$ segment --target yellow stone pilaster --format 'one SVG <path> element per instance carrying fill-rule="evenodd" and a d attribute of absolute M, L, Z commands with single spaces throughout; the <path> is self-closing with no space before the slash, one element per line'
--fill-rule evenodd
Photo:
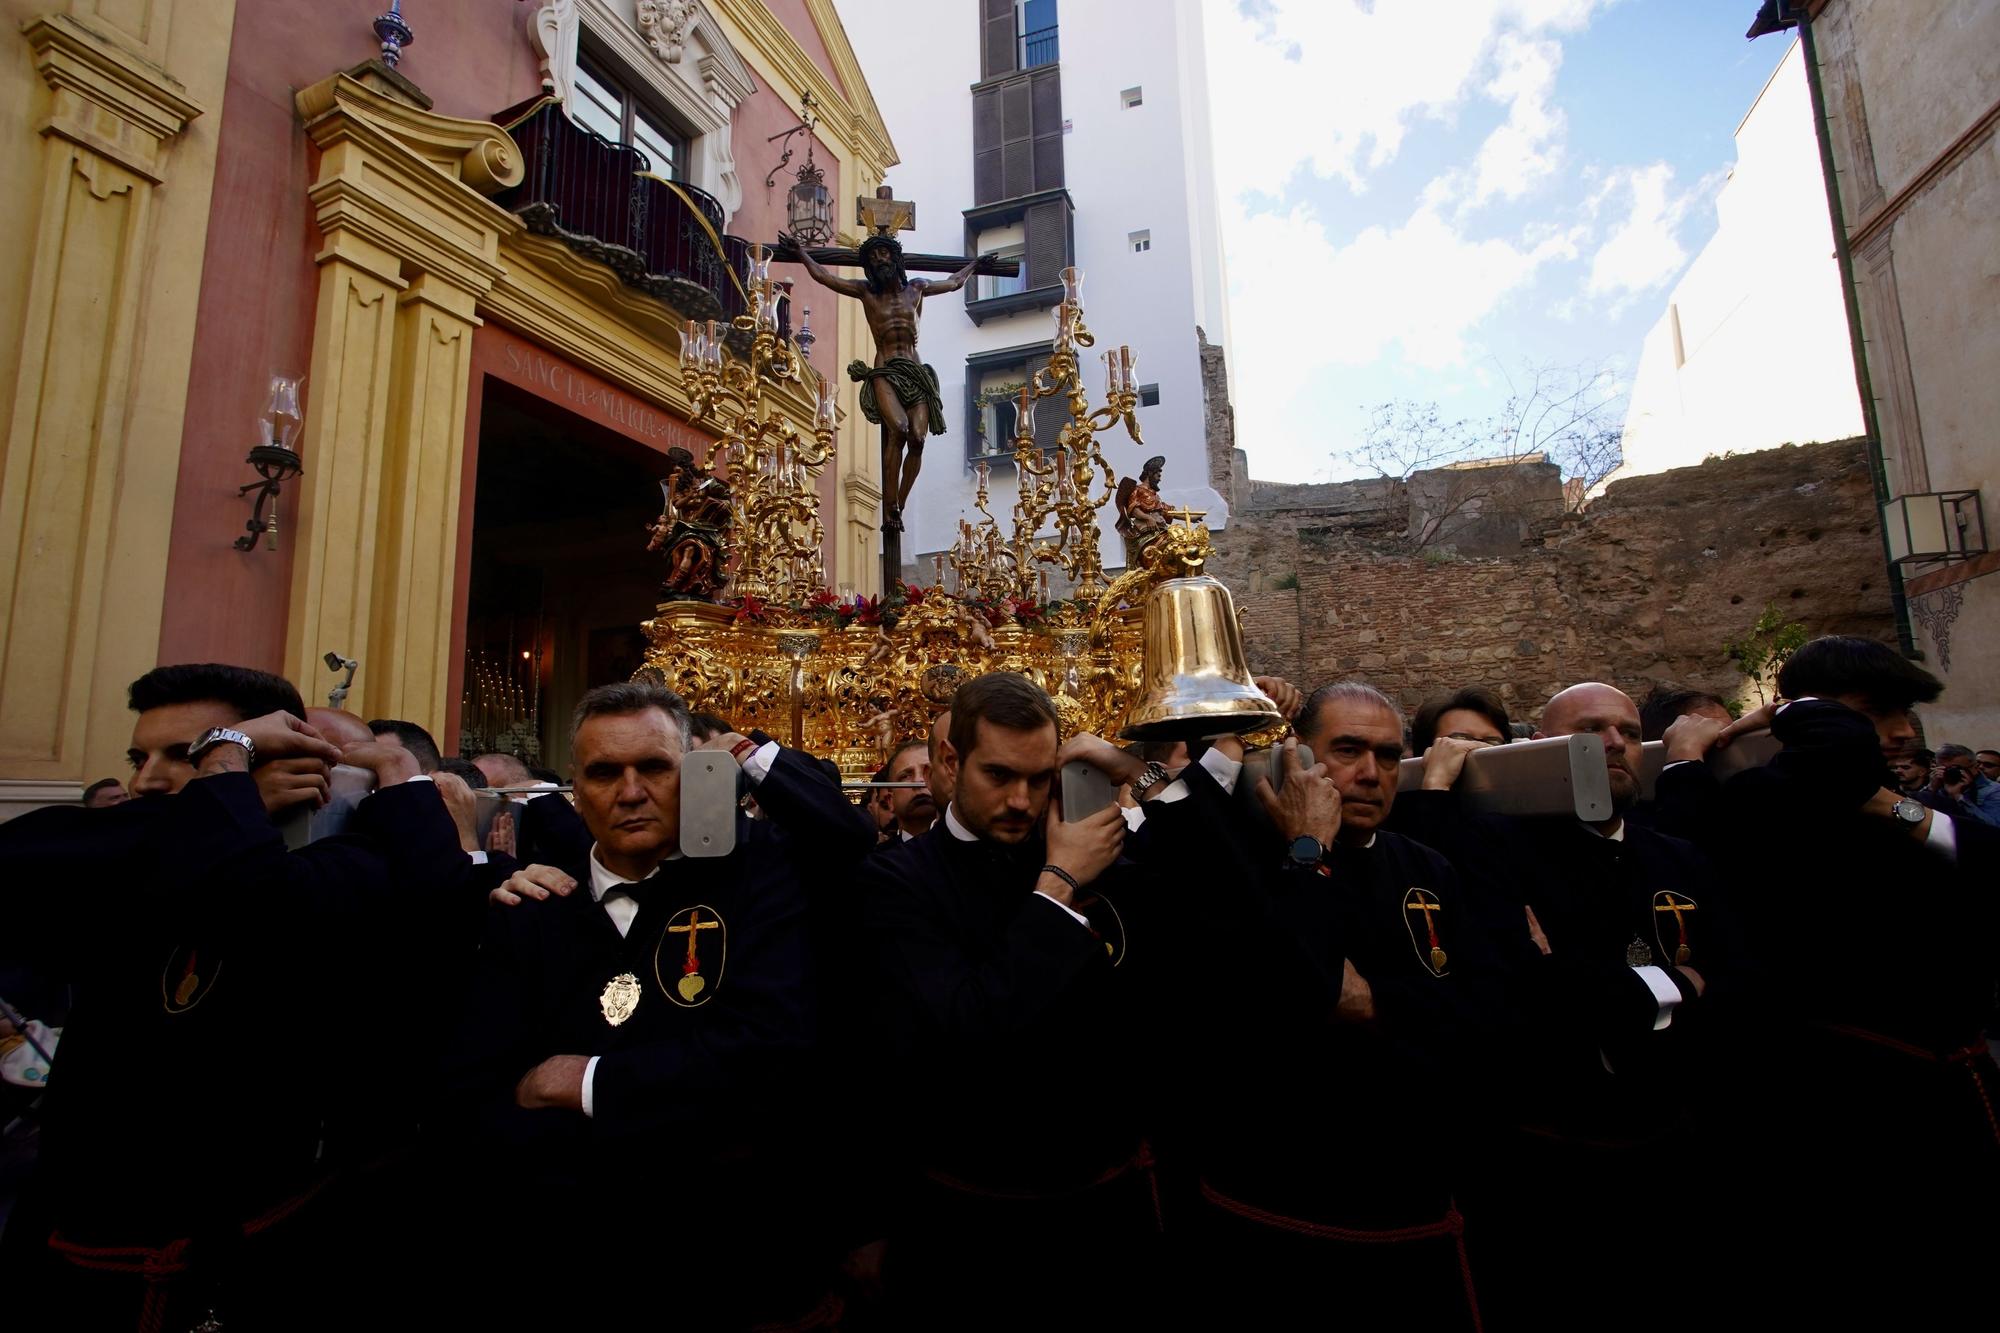
<path fill-rule="evenodd" d="M 293 582 L 287 633 L 287 673 L 307 679 L 320 656 L 333 649 L 362 662 L 348 708 L 361 714 L 405 717 L 436 729 L 444 724 L 472 335 L 479 301 L 501 275 L 498 242 L 512 221 L 483 197 L 519 180 L 521 167 L 511 140 L 494 125 L 437 116 L 347 75 L 336 75 L 297 94 L 299 115 L 321 152 L 319 175 L 310 191 L 323 237 Z"/>
<path fill-rule="evenodd" d="M 0 377 L 6 406 L 0 420 L 0 643 L 0 818 L 38 801 L 73 798 L 85 781 L 118 773 L 131 726 L 123 687 L 155 664 L 198 285 L 213 176 L 213 130 L 190 136 L 189 125 L 223 94 L 233 2 L 204 7 L 167 0 L 134 0 L 21 18 L 8 6 L 0 12 L 20 34 L 6 61 L 9 140 L 0 144 L 0 225 L 24 239 L 21 280 L 0 292 Z"/>

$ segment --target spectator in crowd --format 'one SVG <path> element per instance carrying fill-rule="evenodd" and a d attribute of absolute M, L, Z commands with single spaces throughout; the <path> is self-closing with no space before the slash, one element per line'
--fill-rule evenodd
<path fill-rule="evenodd" d="M 892 791 L 880 786 L 868 789 L 866 807 L 876 828 L 879 842 L 886 843 L 895 840 L 895 817 Z M 870 781 L 877 784 L 889 782 L 889 766 L 885 763 L 871 774 Z"/>
<path fill-rule="evenodd" d="M 1938 747 L 1935 758 L 1936 770 L 1934 790 L 1955 801 L 1964 814 L 1992 826 L 2000 826 L 2000 783 L 1986 776 L 1979 768 L 1976 752 L 1963 745 L 1948 743 Z"/>
<path fill-rule="evenodd" d="M 924 787 L 890 789 L 891 809 L 896 836 L 905 842 L 929 830 L 939 811 L 929 788 L 930 776 L 929 746 L 926 740 L 906 742 L 893 753 L 886 767 L 889 775 L 887 781 L 924 783 Z"/>
<path fill-rule="evenodd" d="M 107 808 L 121 804 L 131 798 L 124 785 L 118 778 L 104 778 L 93 783 L 84 791 L 82 804 L 87 808 L 96 809 Z"/>
<path fill-rule="evenodd" d="M 2000 782 L 2000 752 L 1992 749 L 1983 749 L 1976 752 L 1977 764 L 1983 776 L 1994 782 Z"/>
<path fill-rule="evenodd" d="M 1921 794 L 1930 789 L 1935 758 L 1931 750 L 1913 746 L 1901 752 L 1890 761 L 1889 767 L 1895 778 L 1895 787 L 1903 795 L 1921 799 Z"/>
<path fill-rule="evenodd" d="M 1497 694 L 1482 687 L 1469 686 L 1448 694 L 1433 696 L 1420 705 L 1410 725 L 1410 752 L 1420 757 L 1426 755 L 1439 737 L 1486 746 L 1504 744 L 1513 739 L 1512 726 L 1504 704 Z"/>
<path fill-rule="evenodd" d="M 429 732 L 414 722 L 392 719 L 376 719 L 366 723 L 372 734 L 383 743 L 397 745 L 416 756 L 421 773 L 429 774 L 437 772 L 443 761 L 439 748 Z"/>
<path fill-rule="evenodd" d="M 1725 700 L 1709 692 L 1662 683 L 1654 686 L 1639 706 L 1642 726 L 1642 739 L 1649 742 L 1663 740 L 1669 726 L 1681 716 L 1694 715 L 1710 719 L 1725 727 L 1735 719 Z"/>
<path fill-rule="evenodd" d="M 929 786 L 934 806 L 940 813 L 947 808 L 953 796 L 952 776 L 942 761 L 941 747 L 949 734 L 952 712 L 948 707 L 935 715 L 928 733 L 927 757 L 929 762 Z"/>
<path fill-rule="evenodd" d="M 702 747 L 731 754 L 759 795 L 766 819 L 737 818 L 737 848 L 726 858 L 689 859 L 681 851 L 680 766 L 688 744 L 688 715 L 679 697 L 658 686 L 635 682 L 594 688 L 578 703 L 572 737 L 578 811 L 590 839 L 567 865 L 530 864 L 504 886 L 506 909 L 491 914 L 453 1067 L 467 1128 L 467 1184 L 479 1224 L 466 1230 L 488 1316 L 511 1326 L 574 1318 L 577 1274 L 591 1272 L 592 1300 L 623 1310 L 672 1288 L 675 1321 L 696 1329 L 803 1320 L 827 1295 L 834 1257 L 812 1167 L 816 1110 L 805 1079 L 814 1015 L 806 929 L 807 894 L 844 875 L 874 842 L 870 825 L 810 757 L 734 732 L 714 736 Z M 537 1263 L 485 1244 L 492 1233 L 537 1236 Z M 604 1265 L 604 1222 L 610 1218 L 634 1262 Z"/>

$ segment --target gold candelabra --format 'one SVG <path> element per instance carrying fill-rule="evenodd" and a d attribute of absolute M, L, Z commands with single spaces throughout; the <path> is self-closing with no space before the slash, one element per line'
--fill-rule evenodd
<path fill-rule="evenodd" d="M 985 460 L 975 464 L 977 524 L 962 519 L 959 538 L 950 551 L 936 557 L 939 583 L 949 562 L 963 599 L 996 601 L 1006 597 L 1047 602 L 1049 565 L 1062 569 L 1073 582 L 1075 599 L 1092 602 L 1104 591 L 1098 513 L 1113 497 L 1118 479 L 1098 444 L 1098 434 L 1122 423 L 1134 443 L 1143 444 L 1137 418 L 1136 358 L 1128 344 L 1104 352 L 1107 388 L 1105 406 L 1093 409 L 1082 380 L 1079 350 L 1094 346 L 1095 339 L 1083 322 L 1082 271 L 1071 266 L 1060 273 L 1065 295 L 1055 312 L 1057 331 L 1049 362 L 1019 389 L 1013 451 L 1020 484 L 1007 538 L 988 507 L 991 472 Z M 1035 402 L 1061 395 L 1070 416 L 1058 433 L 1055 450 L 1046 454 L 1037 446 L 1033 423 Z M 1103 490 L 1093 496 L 1091 487 L 1101 475 Z"/>
<path fill-rule="evenodd" d="M 817 477 L 833 453 L 836 418 L 835 385 L 817 376 L 796 344 L 778 335 L 778 300 L 785 299 L 770 274 L 771 257 L 763 245 L 750 246 L 749 313 L 736 317 L 731 327 L 749 337 L 747 358 L 724 357 L 726 331 L 719 321 L 687 321 L 682 333 L 681 368 L 691 396 L 690 421 L 710 421 L 718 434 L 702 463 L 703 470 L 728 479 L 735 559 L 730 588 L 732 597 L 770 598 L 788 588 L 821 586 L 824 582 L 823 527 L 817 507 Z M 811 386 L 816 402 L 813 432 L 808 439 L 765 397 L 768 387 L 787 382 Z"/>

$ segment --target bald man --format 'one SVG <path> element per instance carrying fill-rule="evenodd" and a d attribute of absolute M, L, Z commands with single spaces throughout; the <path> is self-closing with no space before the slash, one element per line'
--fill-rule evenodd
<path fill-rule="evenodd" d="M 1640 1289 L 1657 1292 L 1659 1309 L 1685 1318 L 1715 1279 L 1714 1229 L 1685 1206 L 1717 1166 L 1711 1146 L 1690 1131 L 1692 1108 L 1713 1076 L 1741 966 L 1737 932 L 1718 875 L 1694 845 L 1633 824 L 1625 816 L 1639 798 L 1642 728 L 1639 709 L 1628 695 L 1607 683 L 1585 682 L 1560 691 L 1544 706 L 1535 739 L 1591 734 L 1603 741 L 1613 812 L 1591 824 L 1570 816 L 1462 821 L 1447 851 L 1491 913 L 1525 916 L 1534 952 L 1516 957 L 1516 996 L 1528 1048 L 1521 1132 L 1495 1159 L 1493 1185 L 1483 1208 L 1468 1206 L 1476 1270 L 1497 1321 L 1583 1322 Z M 1679 1279 L 1664 1292 L 1649 1276 L 1663 1247 L 1673 1247 Z M 1667 1162 L 1673 1183 L 1646 1183 Z"/>

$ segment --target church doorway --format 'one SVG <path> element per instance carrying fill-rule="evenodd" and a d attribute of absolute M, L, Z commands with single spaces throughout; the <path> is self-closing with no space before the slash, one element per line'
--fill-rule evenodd
<path fill-rule="evenodd" d="M 460 711 L 461 753 L 506 752 L 569 777 L 569 717 L 581 694 L 595 685 L 627 679 L 642 664 L 645 644 L 640 624 L 654 614 L 661 571 L 660 558 L 645 551 L 649 525 L 660 511 L 660 453 L 516 387 L 487 376 L 481 404 Z"/>

